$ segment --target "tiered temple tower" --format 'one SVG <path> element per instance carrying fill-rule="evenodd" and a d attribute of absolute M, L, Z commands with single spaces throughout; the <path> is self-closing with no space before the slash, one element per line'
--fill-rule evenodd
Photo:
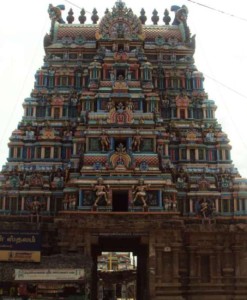
<path fill-rule="evenodd" d="M 187 22 L 188 11 L 186 7 L 172 6 L 175 16 L 173 23 L 167 9 L 164 14 L 164 24 L 156 25 L 159 18 L 155 9 L 152 17 L 153 25 L 146 25 L 145 10 L 139 18 L 121 1 L 117 1 L 112 10 L 107 10 L 99 23 L 96 9 L 92 15 L 93 24 L 85 24 L 85 10 L 80 11 L 79 24 L 75 24 L 72 9 L 67 17 L 68 25 L 62 20 L 61 7 L 49 6 L 51 29 L 44 39 L 45 58 L 43 66 L 35 73 L 35 84 L 30 96 L 23 102 L 24 116 L 10 137 L 8 161 L 1 172 L 0 201 L 1 220 L 8 221 L 9 215 L 16 215 L 16 223 L 0 226 L 5 229 L 17 229 L 20 221 L 24 230 L 28 224 L 30 214 L 32 222 L 38 220 L 42 232 L 46 232 L 41 254 L 67 253 L 71 251 L 92 256 L 95 263 L 99 251 L 136 251 L 140 262 L 146 266 L 139 271 L 137 294 L 139 299 L 203 299 L 201 295 L 208 293 L 208 299 L 227 299 L 227 293 L 238 299 L 247 296 L 235 280 L 240 277 L 246 280 L 244 268 L 239 261 L 245 257 L 246 245 L 237 231 L 243 229 L 247 210 L 247 181 L 241 178 L 231 160 L 229 140 L 215 117 L 216 106 L 214 101 L 209 99 L 203 88 L 204 76 L 194 65 L 195 37 L 191 35 Z M 42 224 L 51 219 L 57 234 L 54 252 L 49 241 L 49 230 Z M 126 240 L 129 246 L 116 246 L 116 236 Z M 91 299 L 97 299 L 92 287 Z M 144 282 L 148 289 L 141 289 Z M 132 240 L 127 233 L 133 233 Z M 93 280 L 91 287 L 97 286 Z M 74 234 L 76 239 L 70 240 Z M 95 277 L 95 267 L 92 272 Z"/>

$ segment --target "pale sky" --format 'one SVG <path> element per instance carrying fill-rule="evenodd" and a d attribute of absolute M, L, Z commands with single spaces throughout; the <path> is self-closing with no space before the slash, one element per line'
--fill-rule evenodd
<path fill-rule="evenodd" d="M 134 13 L 139 16 L 141 8 L 145 9 L 148 20 L 145 24 L 151 24 L 151 18 L 154 8 L 158 11 L 160 19 L 159 24 L 164 24 L 162 20 L 165 8 L 170 9 L 171 5 L 185 5 L 189 8 L 188 22 L 192 35 L 196 33 L 196 41 L 195 66 L 205 75 L 204 87 L 210 99 L 215 100 L 217 107 L 216 116 L 223 129 L 227 133 L 232 145 L 232 155 L 233 163 L 243 177 L 247 177 L 247 136 L 246 132 L 247 118 L 247 78 L 246 74 L 247 66 L 247 16 L 244 20 L 211 10 L 195 4 L 187 0 L 167 1 L 154 0 L 150 1 L 136 0 L 125 0 L 127 7 L 131 7 Z M 79 23 L 78 19 L 80 10 L 66 1 L 48 0 L 15 0 L 1 2 L 0 33 L 0 95 L 1 99 L 0 118 L 0 168 L 5 163 L 8 156 L 8 149 L 7 144 L 12 131 L 17 128 L 18 122 L 22 119 L 23 111 L 22 104 L 25 98 L 29 96 L 34 84 L 34 75 L 37 69 L 42 66 L 44 54 L 43 45 L 43 38 L 50 28 L 50 22 L 47 10 L 49 3 L 55 5 L 64 4 L 66 9 L 63 13 L 63 18 L 66 19 L 68 10 L 72 8 L 74 12 L 75 23 Z M 246 16 L 247 1 L 239 0 L 232 1 L 218 0 L 194 0 L 198 2 L 241 18 Z M 81 0 L 69 1 L 89 12 L 96 8 L 101 19 L 106 8 L 112 8 L 115 1 L 92 0 L 88 2 Z M 88 13 L 86 23 L 92 23 L 90 13 Z M 170 15 L 173 21 L 174 13 L 170 11 Z"/>

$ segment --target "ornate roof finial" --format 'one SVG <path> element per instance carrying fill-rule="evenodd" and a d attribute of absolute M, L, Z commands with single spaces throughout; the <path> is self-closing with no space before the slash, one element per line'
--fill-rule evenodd
<path fill-rule="evenodd" d="M 74 15 L 73 17 L 74 12 L 73 12 L 72 8 L 71 8 L 68 13 L 68 14 L 67 18 L 66 18 L 69 24 L 72 24 L 74 20 Z"/>
<path fill-rule="evenodd" d="M 86 20 L 86 18 L 85 13 L 86 13 L 84 8 L 83 7 L 80 13 L 80 15 L 78 19 L 79 19 L 80 24 L 84 24 Z"/>
<path fill-rule="evenodd" d="M 118 0 L 115 4 L 117 8 L 121 10 L 125 7 L 125 3 L 123 2 L 121 1 L 123 0 Z"/>
<path fill-rule="evenodd" d="M 152 20 L 154 25 L 158 25 L 157 24 L 159 20 L 159 18 L 158 13 L 156 9 L 153 10 L 153 15 L 151 19 Z"/>
<path fill-rule="evenodd" d="M 100 17 L 96 14 L 98 13 L 96 9 L 94 7 L 92 14 L 91 20 L 93 21 L 93 24 L 97 24 L 97 22 L 99 18 Z"/>
<path fill-rule="evenodd" d="M 169 15 L 169 11 L 166 9 L 165 8 L 163 20 L 165 24 L 165 25 L 169 25 L 169 24 L 171 20 L 170 16 Z"/>
<path fill-rule="evenodd" d="M 142 24 L 144 25 L 147 19 L 146 15 L 145 14 L 145 10 L 142 8 L 140 12 L 140 14 L 141 14 L 139 18 Z"/>

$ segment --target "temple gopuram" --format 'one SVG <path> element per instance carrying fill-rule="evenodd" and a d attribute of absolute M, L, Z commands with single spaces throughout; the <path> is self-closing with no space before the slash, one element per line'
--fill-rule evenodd
<path fill-rule="evenodd" d="M 75 18 L 72 8 L 68 12 L 67 18 L 63 18 L 64 5 L 49 5 L 47 17 L 51 19 L 50 31 L 44 38 L 44 62 L 35 74 L 35 83 L 23 104 L 24 114 L 10 137 L 8 158 L 0 174 L 0 298 L 5 299 L 127 299 L 127 282 L 131 282 L 131 300 L 247 300 L 247 180 L 242 178 L 232 163 L 230 141 L 215 117 L 216 105 L 208 96 L 203 87 L 204 77 L 194 63 L 195 39 L 188 26 L 188 10 L 186 6 L 172 6 L 170 10 L 164 8 L 164 16 L 160 17 L 155 9 L 151 18 L 152 24 L 148 24 L 144 8 L 137 15 L 120 0 L 100 18 L 95 8 L 88 23 L 83 8 Z M 113 272 L 99 272 L 99 257 L 104 260 L 101 253 L 132 253 L 137 259 L 136 269 Z M 116 297 L 116 281 L 121 297 Z M 127 261 L 125 256 L 116 256 L 118 260 Z"/>

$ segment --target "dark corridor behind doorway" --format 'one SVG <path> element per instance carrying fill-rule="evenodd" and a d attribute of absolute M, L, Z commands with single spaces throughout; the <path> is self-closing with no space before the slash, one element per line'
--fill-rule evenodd
<path fill-rule="evenodd" d="M 128 210 L 128 191 L 123 191 L 119 190 L 117 191 L 113 191 L 112 198 L 112 211 L 117 212 L 127 212 Z"/>

